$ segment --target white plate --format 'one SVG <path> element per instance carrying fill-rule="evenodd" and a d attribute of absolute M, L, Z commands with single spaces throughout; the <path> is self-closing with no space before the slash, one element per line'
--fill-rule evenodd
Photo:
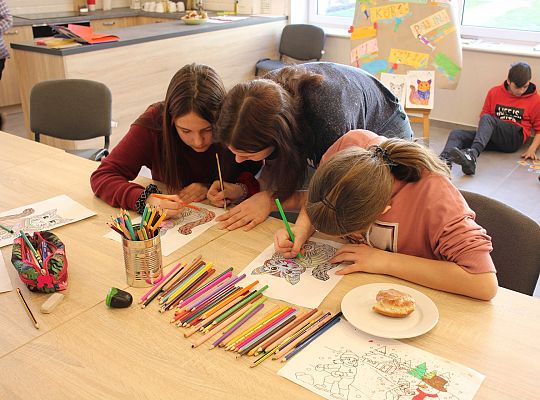
<path fill-rule="evenodd" d="M 360 286 L 352 290 L 344 296 L 341 305 L 341 310 L 348 321 L 354 326 L 362 331 L 379 337 L 396 339 L 416 337 L 425 333 L 432 329 L 438 322 L 439 315 L 437 307 L 431 299 L 422 293 L 414 289 L 402 285 L 382 283 L 375 283 Z M 372 306 L 376 303 L 376 296 L 379 291 L 385 289 L 395 289 L 411 295 L 416 300 L 416 308 L 414 312 L 405 318 L 395 318 L 389 317 L 379 314 L 372 310 Z"/>

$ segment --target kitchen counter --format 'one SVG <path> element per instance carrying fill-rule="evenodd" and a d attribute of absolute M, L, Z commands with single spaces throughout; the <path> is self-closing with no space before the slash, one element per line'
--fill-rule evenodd
<path fill-rule="evenodd" d="M 11 48 L 54 55 L 61 56 L 97 51 L 105 49 L 118 47 L 154 41 L 195 34 L 225 30 L 263 24 L 280 20 L 285 21 L 287 17 L 283 16 L 277 17 L 270 17 L 250 16 L 246 19 L 224 23 L 212 23 L 208 22 L 201 25 L 187 25 L 182 22 L 179 17 L 169 13 L 144 13 L 164 16 L 166 15 L 171 16 L 171 22 L 164 22 L 157 24 L 148 24 L 124 28 L 112 29 L 106 31 L 107 34 L 117 35 L 120 41 L 60 49 L 54 49 L 31 42 L 19 43 L 12 43 Z M 213 13 L 209 13 L 210 18 Z M 70 22 L 75 22 L 71 18 Z"/>
<path fill-rule="evenodd" d="M 33 138 L 28 122 L 30 90 L 39 81 L 58 79 L 87 79 L 101 82 L 108 86 L 112 94 L 112 116 L 117 126 L 112 131 L 111 146 L 116 145 L 128 131 L 131 124 L 152 103 L 163 100 L 171 78 L 183 66 L 190 63 L 200 63 L 212 66 L 221 77 L 227 89 L 231 88 L 234 84 L 254 78 L 255 65 L 258 60 L 265 58 L 279 58 L 278 48 L 282 30 L 287 22 L 287 17 L 266 17 L 254 16 L 243 20 L 218 24 L 186 25 L 179 20 L 112 29 L 103 32 L 119 36 L 120 41 L 61 49 L 52 49 L 29 42 L 12 42 L 11 46 L 18 76 L 22 107 L 29 138 Z M 43 136 L 41 142 L 65 149 L 93 148 L 102 145 L 102 139 L 80 143 L 64 141 Z M 98 18 L 103 18 L 103 14 L 112 15 L 107 11 L 92 13 Z M 138 16 L 142 15 L 140 11 L 132 10 Z"/>

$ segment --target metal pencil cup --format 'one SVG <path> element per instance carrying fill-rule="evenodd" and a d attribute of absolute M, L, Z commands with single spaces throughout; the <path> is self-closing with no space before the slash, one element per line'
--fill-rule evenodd
<path fill-rule="evenodd" d="M 148 287 L 153 285 L 162 278 L 162 256 L 160 235 L 158 230 L 155 237 L 147 240 L 137 241 L 122 239 L 127 282 L 128 285 L 134 287 Z"/>

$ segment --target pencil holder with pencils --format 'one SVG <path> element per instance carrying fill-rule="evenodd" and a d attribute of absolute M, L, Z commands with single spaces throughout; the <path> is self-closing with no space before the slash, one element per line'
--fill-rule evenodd
<path fill-rule="evenodd" d="M 155 236 L 146 240 L 130 240 L 123 237 L 122 239 L 124 260 L 126 271 L 127 285 L 134 287 L 147 287 L 153 285 L 162 278 L 162 257 L 161 244 L 159 230 L 157 230 Z"/>
<path fill-rule="evenodd" d="M 32 235 L 28 235 L 21 231 L 21 235 L 14 240 L 14 244 L 12 250 L 12 263 L 17 270 L 21 281 L 32 291 L 44 292 L 49 293 L 66 289 L 68 276 L 68 263 L 63 242 L 54 234 L 48 231 L 42 231 L 36 232 Z"/>

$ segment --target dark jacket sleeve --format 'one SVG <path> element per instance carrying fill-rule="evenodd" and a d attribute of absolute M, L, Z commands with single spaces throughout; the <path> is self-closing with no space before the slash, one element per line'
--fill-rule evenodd
<path fill-rule="evenodd" d="M 134 210 L 137 200 L 145 188 L 131 181 L 136 178 L 142 166 L 146 166 L 151 169 L 159 156 L 158 134 L 146 128 L 133 124 L 128 132 L 118 145 L 112 150 L 111 154 L 103 159 L 100 166 L 91 176 L 90 181 L 92 189 L 97 196 L 113 207 L 120 207 Z"/>

